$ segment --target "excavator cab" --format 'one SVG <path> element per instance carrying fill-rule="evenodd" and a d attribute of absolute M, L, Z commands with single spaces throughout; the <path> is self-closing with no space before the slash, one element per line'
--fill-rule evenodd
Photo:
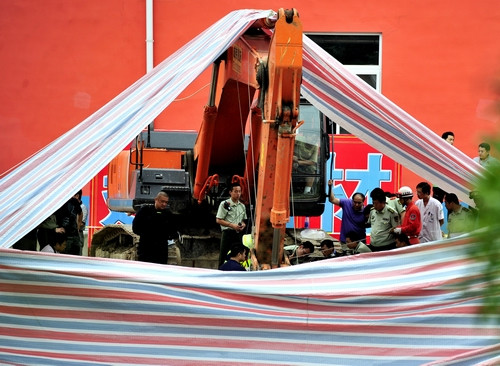
<path fill-rule="evenodd" d="M 179 132 L 151 131 L 142 131 L 132 143 L 129 149 L 124 150 L 109 163 L 108 170 L 108 191 L 107 204 L 111 211 L 134 213 L 143 205 L 153 203 L 156 196 L 161 190 L 166 191 L 170 197 L 169 205 L 172 211 L 177 212 L 183 210 L 189 205 L 191 197 L 192 157 L 193 146 L 196 136 L 196 132 Z"/>
<path fill-rule="evenodd" d="M 326 122 L 319 111 L 305 100 L 301 100 L 300 109 L 300 119 L 305 122 L 298 128 L 295 139 L 290 198 L 291 208 L 291 215 L 296 216 L 318 216 L 323 213 L 326 196 L 326 177 L 325 179 L 326 162 L 330 154 L 330 145 L 329 138 L 326 127 Z"/>

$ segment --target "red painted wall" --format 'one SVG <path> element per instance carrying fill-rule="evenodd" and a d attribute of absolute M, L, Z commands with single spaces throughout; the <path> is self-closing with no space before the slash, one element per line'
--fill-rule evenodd
<path fill-rule="evenodd" d="M 2 172 L 33 153 L 92 114 L 143 74 L 145 69 L 144 18 L 145 11 L 141 1 L 112 1 L 16 0 L 0 2 L 0 48 L 2 56 L 0 60 L 0 99 L 2 106 L 0 113 L 0 145 L 2 149 L 0 168 Z"/>
<path fill-rule="evenodd" d="M 457 147 L 470 156 L 476 156 L 477 146 L 485 136 L 496 133 L 498 116 L 486 113 L 484 108 L 494 98 L 491 87 L 492 79 L 500 74 L 500 3 L 496 0 L 454 0 L 406 2 L 397 0 L 371 1 L 310 0 L 286 3 L 270 0 L 204 2 L 188 0 L 154 0 L 154 63 L 158 63 L 203 30 L 235 8 L 277 9 L 283 5 L 298 8 L 306 32 L 376 32 L 382 34 L 382 92 L 438 134 L 446 130 L 455 130 Z M 0 144 L 2 148 L 0 172 L 4 172 L 86 118 L 145 73 L 145 0 L 14 0 L 0 2 L 0 102 Z M 155 121 L 158 129 L 198 129 L 203 106 L 207 100 L 209 71 L 192 85 Z M 414 186 L 419 178 L 403 170 L 403 183 Z"/>

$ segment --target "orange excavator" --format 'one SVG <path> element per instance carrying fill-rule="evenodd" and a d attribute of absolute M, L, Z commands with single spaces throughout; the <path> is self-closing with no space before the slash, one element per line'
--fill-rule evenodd
<path fill-rule="evenodd" d="M 233 182 L 239 182 L 242 188 L 242 200 L 248 208 L 253 239 L 260 268 L 277 268 L 281 263 L 286 226 L 290 219 L 290 212 L 294 216 L 317 216 L 323 214 L 325 198 L 325 162 L 329 155 L 329 140 L 326 131 L 326 119 L 310 105 L 301 102 L 300 89 L 302 74 L 302 26 L 296 9 L 280 9 L 276 18 L 256 21 L 214 64 L 209 98 L 198 133 L 155 131 L 150 128 L 137 137 L 131 148 L 123 151 L 110 163 L 108 173 L 108 205 L 111 210 L 133 213 L 143 204 L 152 202 L 160 189 L 169 193 L 171 209 L 186 224 L 178 230 L 192 233 L 196 229 L 207 231 L 211 227 L 216 229 L 214 215 L 220 202 L 228 198 L 228 187 Z M 311 162 L 308 169 L 299 169 L 300 158 Z"/>

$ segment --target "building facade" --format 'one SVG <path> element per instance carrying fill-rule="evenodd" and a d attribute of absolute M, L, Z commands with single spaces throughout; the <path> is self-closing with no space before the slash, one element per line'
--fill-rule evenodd
<path fill-rule="evenodd" d="M 241 8 L 278 9 L 285 4 L 275 1 L 220 1 L 209 3 L 187 0 L 16 0 L 0 2 L 0 47 L 2 51 L 0 96 L 2 103 L 0 117 L 2 156 L 0 160 L 0 172 L 4 173 L 95 112 L 149 70 L 230 11 Z M 500 75 L 500 6 L 496 0 L 434 1 L 404 2 L 393 0 L 370 2 L 355 0 L 349 2 L 312 0 L 292 3 L 298 10 L 306 33 L 371 85 L 420 121 L 436 134 L 452 130 L 456 137 L 455 146 L 471 157 L 477 156 L 477 144 L 497 133 L 498 115 L 491 111 L 495 96 L 493 85 Z M 209 69 L 180 95 L 154 122 L 155 128 L 161 130 L 197 130 L 200 124 L 203 106 L 208 102 Z M 394 185 L 402 184 L 414 187 L 421 179 L 403 167 Z M 93 195 L 93 189 L 87 185 L 84 192 L 87 197 Z"/>

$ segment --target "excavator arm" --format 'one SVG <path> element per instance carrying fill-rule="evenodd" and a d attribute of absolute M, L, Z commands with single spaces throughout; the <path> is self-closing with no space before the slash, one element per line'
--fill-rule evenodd
<path fill-rule="evenodd" d="M 302 73 L 302 27 L 296 9 L 279 9 L 272 34 L 263 32 L 259 37 L 251 34 L 243 37 L 228 49 L 225 56 L 225 70 L 218 107 L 214 106 L 219 63 L 214 64 L 212 79 L 212 90 L 198 137 L 194 153 L 197 164 L 193 196 L 199 202 L 203 201 L 207 193 L 227 170 L 233 171 L 232 181 L 243 183 L 243 201 L 249 202 L 254 186 L 256 166 L 258 166 L 257 188 L 255 195 L 255 218 L 254 241 L 259 263 L 264 268 L 277 267 L 281 263 L 285 226 L 289 219 L 291 173 L 296 130 L 299 125 L 300 88 Z M 250 113 L 250 136 L 246 158 L 242 156 L 244 141 L 241 137 L 246 129 L 247 118 L 242 119 L 238 114 L 246 116 Z M 257 102 L 249 109 L 250 100 Z M 259 22 L 260 27 L 265 23 Z"/>
<path fill-rule="evenodd" d="M 258 166 L 257 188 L 255 195 L 255 218 L 254 241 L 259 263 L 263 268 L 278 267 L 281 262 L 286 223 L 289 219 L 291 173 L 296 130 L 299 125 L 300 88 L 302 73 L 302 27 L 297 11 L 279 9 L 272 36 L 265 32 L 258 37 L 251 34 L 243 37 L 226 51 L 224 78 L 218 107 L 214 106 L 219 63 L 215 63 L 212 78 L 212 90 L 194 151 L 197 168 L 193 196 L 199 202 L 203 201 L 207 193 L 227 170 L 233 171 L 232 181 L 243 182 L 243 200 L 248 202 L 252 193 L 256 166 Z M 247 118 L 242 119 L 237 113 L 246 116 L 250 113 L 250 136 L 246 158 L 242 156 L 244 141 L 241 137 L 246 129 Z M 244 99 L 258 101 L 249 109 L 249 103 L 240 103 Z"/>
<path fill-rule="evenodd" d="M 172 210 L 178 214 L 191 216 L 191 227 L 182 227 L 194 237 L 206 232 L 206 228 L 215 226 L 215 220 L 207 212 L 217 208 L 219 203 L 227 198 L 227 186 L 237 180 L 242 186 L 242 201 L 251 208 L 251 224 L 257 259 L 261 269 L 279 267 L 283 257 L 283 246 L 286 225 L 290 216 L 290 191 L 296 130 L 299 126 L 300 87 L 302 75 L 302 26 L 296 9 L 280 9 L 277 15 L 256 21 L 214 64 L 209 98 L 195 143 L 189 145 L 191 134 L 154 131 L 147 135 L 148 145 L 136 144 L 110 164 L 110 182 L 108 203 L 111 209 L 128 212 L 132 212 L 145 203 L 152 202 L 159 189 L 169 192 Z M 294 202 L 294 209 L 297 214 L 297 206 Z M 194 212 L 197 219 L 192 221 Z"/>
<path fill-rule="evenodd" d="M 260 153 L 258 184 L 256 204 L 256 234 L 254 239 L 257 253 L 257 257 L 262 267 L 278 267 L 282 259 L 285 227 L 289 219 L 289 208 L 290 186 L 295 138 L 295 133 L 300 124 L 298 120 L 300 99 L 300 87 L 302 75 L 302 26 L 297 11 L 293 9 L 286 10 L 280 9 L 270 45 L 267 66 L 267 86 L 262 87 L 264 116 L 261 133 L 262 149 Z"/>

